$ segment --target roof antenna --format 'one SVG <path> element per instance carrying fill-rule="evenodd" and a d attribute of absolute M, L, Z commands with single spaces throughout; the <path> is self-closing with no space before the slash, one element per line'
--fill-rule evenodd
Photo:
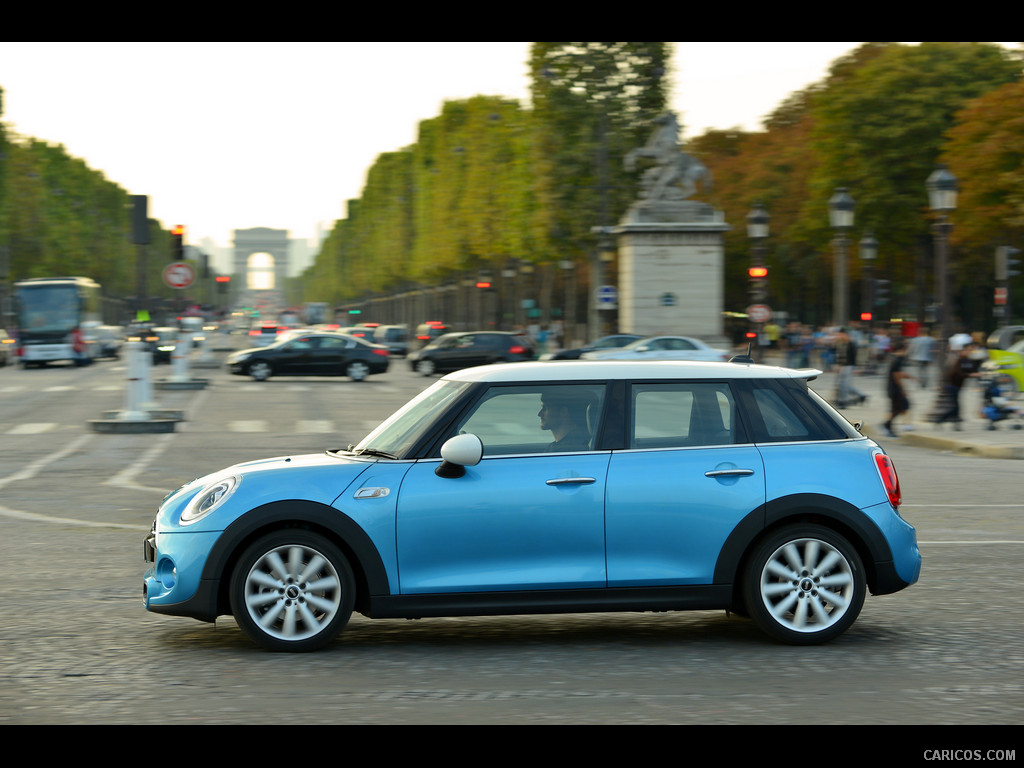
<path fill-rule="evenodd" d="M 745 355 L 743 354 L 733 356 L 729 361 L 730 363 L 751 364 L 756 363 L 752 357 L 752 341 L 749 341 L 747 351 Z"/>

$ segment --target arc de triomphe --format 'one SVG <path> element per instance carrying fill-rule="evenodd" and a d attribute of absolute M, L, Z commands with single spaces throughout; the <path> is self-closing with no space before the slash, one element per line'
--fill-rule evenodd
<path fill-rule="evenodd" d="M 234 267 L 233 274 L 240 277 L 244 288 L 248 290 L 253 283 L 253 273 L 274 271 L 273 287 L 280 290 L 289 272 L 289 231 L 266 228 L 253 228 L 243 230 L 234 230 Z M 250 262 L 253 255 L 266 253 L 272 257 L 272 266 L 253 266 Z"/>

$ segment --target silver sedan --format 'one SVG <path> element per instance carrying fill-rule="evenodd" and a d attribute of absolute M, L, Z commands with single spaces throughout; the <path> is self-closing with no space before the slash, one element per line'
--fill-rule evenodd
<path fill-rule="evenodd" d="M 727 361 L 732 354 L 727 350 L 713 348 L 698 339 L 679 336 L 657 336 L 639 340 L 621 348 L 595 351 L 584 353 L 581 359 L 620 360 L 678 360 L 716 362 Z"/>

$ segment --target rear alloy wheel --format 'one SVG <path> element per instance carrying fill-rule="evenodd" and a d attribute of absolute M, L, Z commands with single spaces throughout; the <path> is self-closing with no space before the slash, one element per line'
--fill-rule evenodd
<path fill-rule="evenodd" d="M 435 373 L 436 367 L 433 361 L 429 359 L 425 359 L 418 361 L 416 368 L 417 372 L 424 376 L 430 376 Z"/>
<path fill-rule="evenodd" d="M 750 616 L 761 629 L 774 638 L 790 644 L 803 645 L 822 643 L 837 637 L 855 621 L 862 607 L 866 591 L 864 568 L 855 549 L 846 539 L 824 526 L 808 524 L 785 527 L 761 545 L 751 558 L 744 581 L 746 603 Z"/>
<path fill-rule="evenodd" d="M 347 624 L 354 606 L 355 582 L 350 565 L 339 549 L 324 537 L 303 530 L 289 529 L 274 532 L 260 539 L 247 549 L 234 568 L 230 586 L 230 601 L 233 614 L 238 624 L 251 639 L 268 650 L 298 652 L 316 650 L 328 644 Z"/>
<path fill-rule="evenodd" d="M 366 363 L 359 361 L 354 361 L 347 366 L 346 371 L 346 375 L 354 381 L 363 381 L 370 374 L 369 367 Z"/>
<path fill-rule="evenodd" d="M 264 381 L 270 378 L 272 371 L 272 367 L 267 363 L 262 361 L 258 361 L 250 365 L 249 372 L 250 376 L 256 381 Z"/>

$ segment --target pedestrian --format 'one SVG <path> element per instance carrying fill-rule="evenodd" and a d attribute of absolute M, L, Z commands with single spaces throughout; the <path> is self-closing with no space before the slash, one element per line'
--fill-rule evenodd
<path fill-rule="evenodd" d="M 917 372 L 917 378 L 922 388 L 927 388 L 929 367 L 932 361 L 935 339 L 930 333 L 923 333 L 912 338 L 909 344 L 907 355 L 908 359 Z"/>
<path fill-rule="evenodd" d="M 904 382 L 911 377 L 904 368 L 904 364 L 906 356 L 906 348 L 902 338 L 897 338 L 889 349 L 889 358 L 887 390 L 890 401 L 890 417 L 885 423 L 886 432 L 892 437 L 899 437 L 894 428 L 894 423 L 897 417 L 908 412 L 910 408 L 910 402 L 907 396 Z"/>
<path fill-rule="evenodd" d="M 945 373 L 939 407 L 934 420 L 937 425 L 948 421 L 952 423 L 954 429 L 959 431 L 961 427 L 960 393 L 967 378 L 978 377 L 984 353 L 978 354 L 973 342 L 968 342 L 959 347 L 953 354 L 953 358 Z"/>
<path fill-rule="evenodd" d="M 855 373 L 857 361 L 857 345 L 846 328 L 840 328 L 837 335 L 835 345 L 836 363 L 839 368 L 837 399 L 837 404 L 841 407 L 865 402 L 868 397 L 856 388 L 853 379 Z"/>

